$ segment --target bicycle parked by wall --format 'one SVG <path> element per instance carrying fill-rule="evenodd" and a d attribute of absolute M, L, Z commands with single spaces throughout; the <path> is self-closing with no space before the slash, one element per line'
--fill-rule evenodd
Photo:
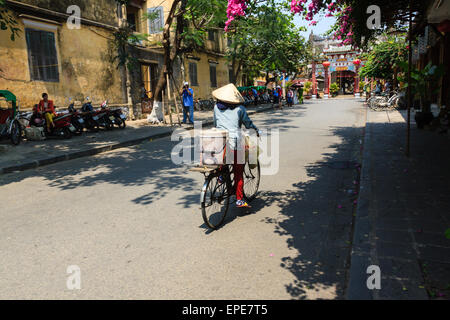
<path fill-rule="evenodd" d="M 371 96 L 367 101 L 368 106 L 373 110 L 376 111 L 388 111 L 397 108 L 399 99 L 401 98 L 402 94 L 395 91 L 394 91 L 390 94 L 392 95 L 387 94 L 375 95 Z"/>
<path fill-rule="evenodd" d="M 197 99 L 195 102 L 194 107 L 196 111 L 200 111 L 211 110 L 213 109 L 215 105 L 215 101 L 212 99 L 203 100 Z"/>

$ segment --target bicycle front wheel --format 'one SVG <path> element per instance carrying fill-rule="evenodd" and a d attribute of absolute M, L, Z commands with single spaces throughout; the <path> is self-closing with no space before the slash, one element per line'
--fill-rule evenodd
<path fill-rule="evenodd" d="M 226 216 L 229 206 L 230 197 L 229 192 L 231 189 L 230 183 L 228 178 L 223 175 L 221 179 L 219 174 L 215 174 L 209 176 L 206 180 L 202 192 L 202 197 L 201 202 L 202 214 L 205 224 L 210 228 L 215 230 L 221 226 Z"/>
<path fill-rule="evenodd" d="M 250 165 L 248 161 L 247 161 L 244 168 L 243 179 L 244 177 L 244 185 L 243 189 L 245 198 L 249 203 L 255 199 L 259 189 L 260 179 L 260 165 L 258 160 L 257 165 Z"/>

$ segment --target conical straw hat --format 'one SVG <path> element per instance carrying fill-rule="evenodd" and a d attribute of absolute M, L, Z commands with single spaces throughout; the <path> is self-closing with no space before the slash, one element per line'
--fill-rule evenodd
<path fill-rule="evenodd" d="M 222 87 L 212 92 L 213 97 L 218 100 L 229 104 L 240 104 L 245 102 L 244 98 L 242 96 L 234 84 L 229 84 L 227 85 Z"/>

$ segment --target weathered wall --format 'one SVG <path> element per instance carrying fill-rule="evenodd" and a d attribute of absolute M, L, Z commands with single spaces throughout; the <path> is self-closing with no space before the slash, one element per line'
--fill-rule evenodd
<path fill-rule="evenodd" d="M 50 99 L 54 100 L 56 105 L 60 107 L 67 106 L 69 97 L 81 101 L 87 96 L 91 97 L 95 104 L 107 99 L 112 103 L 124 103 L 121 84 L 120 72 L 112 61 L 115 54 L 115 50 L 112 45 L 112 33 L 101 28 L 82 25 L 81 30 L 70 30 L 64 24 L 59 26 L 56 35 L 56 45 L 58 54 L 59 74 L 59 82 L 30 81 L 27 47 L 24 31 L 13 43 L 10 39 L 8 32 L 0 31 L 0 80 L 0 88 L 10 90 L 18 97 L 21 107 L 26 109 L 30 108 L 39 101 L 42 92 L 48 92 Z M 24 30 L 24 26 L 20 20 L 21 29 Z"/>

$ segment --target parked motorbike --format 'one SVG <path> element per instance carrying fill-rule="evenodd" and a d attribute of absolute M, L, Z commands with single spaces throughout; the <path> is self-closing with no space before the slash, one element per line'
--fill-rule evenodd
<path fill-rule="evenodd" d="M 107 106 L 106 102 L 104 102 L 101 107 L 100 109 L 92 111 L 92 120 L 96 123 L 97 127 L 102 127 L 106 129 L 107 130 L 112 130 L 114 125 L 111 119 L 109 118 L 112 117 L 108 108 L 107 110 Z M 90 106 L 93 110 L 92 106 L 89 101 Z"/>
<path fill-rule="evenodd" d="M 82 118 L 86 129 L 96 132 L 99 130 L 100 125 L 98 119 L 96 115 L 97 113 L 94 109 L 91 103 L 92 102 L 88 102 L 83 104 L 80 115 Z M 93 118 L 96 117 L 96 119 Z"/>
<path fill-rule="evenodd" d="M 108 110 L 108 116 L 109 120 L 113 125 L 117 125 L 120 129 L 124 129 L 126 126 L 126 116 L 122 111 L 120 108 L 112 110 L 108 108 L 108 100 L 104 101 L 101 107 L 103 109 Z"/>
<path fill-rule="evenodd" d="M 32 116 L 30 120 L 30 126 L 41 127 L 45 128 L 44 132 L 47 137 L 56 137 L 61 138 L 70 139 L 75 132 L 76 132 L 76 128 L 72 125 L 71 120 L 71 113 L 57 115 L 57 116 L 53 118 L 54 127 L 49 130 L 47 128 L 46 121 L 44 115 L 46 113 L 36 112 Z M 35 107 L 37 110 L 37 105 Z"/>
<path fill-rule="evenodd" d="M 71 123 L 76 129 L 76 130 L 75 134 L 80 135 L 81 135 L 86 127 L 86 123 L 81 114 L 75 109 L 74 104 L 75 103 L 71 103 L 68 108 L 68 111 L 71 115 Z"/>
<path fill-rule="evenodd" d="M 121 108 L 119 108 L 112 111 L 114 116 L 116 119 L 116 123 L 120 129 L 125 129 L 126 125 L 126 122 L 127 116 L 123 113 Z"/>

